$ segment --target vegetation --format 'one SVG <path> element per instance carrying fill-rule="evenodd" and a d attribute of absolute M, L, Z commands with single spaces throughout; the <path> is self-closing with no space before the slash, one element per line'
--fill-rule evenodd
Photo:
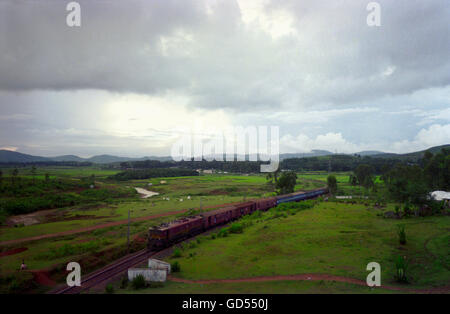
<path fill-rule="evenodd" d="M 283 172 L 283 173 L 276 183 L 276 187 L 278 190 L 278 194 L 288 194 L 294 192 L 294 188 L 296 184 L 297 176 L 295 172 L 291 171 L 287 172 Z"/>
<path fill-rule="evenodd" d="M 335 176 L 331 175 L 329 175 L 327 179 L 327 184 L 329 191 L 331 194 L 335 194 L 337 191 L 337 180 Z"/>
<path fill-rule="evenodd" d="M 194 248 L 185 247 L 181 258 L 176 260 L 184 266 L 178 276 L 185 279 L 206 280 L 244 278 L 263 276 L 322 273 L 364 280 L 367 276 L 366 265 L 372 261 L 378 261 L 382 266 L 383 285 L 394 285 L 401 278 L 403 283 L 406 277 L 411 288 L 420 289 L 446 285 L 450 279 L 448 271 L 448 252 L 444 244 L 448 236 L 449 217 L 443 216 L 410 219 L 404 222 L 410 233 L 408 244 L 399 248 L 395 231 L 397 221 L 380 218 L 377 214 L 386 209 L 367 208 L 363 200 L 359 203 L 322 202 L 316 201 L 283 204 L 257 216 L 249 215 L 236 222 L 247 226 L 244 233 L 230 234 L 225 238 L 219 237 L 206 237 Z M 293 215 L 283 215 L 289 207 L 307 203 L 306 208 Z M 261 291 L 268 293 L 278 292 L 277 285 L 268 287 Z M 403 256 L 402 263 L 396 262 L 399 255 Z M 406 259 L 413 261 L 410 265 L 406 265 Z M 234 286 L 235 292 L 240 291 L 238 286 Z M 217 288 L 217 292 L 228 291 Z"/>
<path fill-rule="evenodd" d="M 137 275 L 131 282 L 133 289 L 137 290 L 145 288 L 147 285 L 147 284 L 143 275 Z"/>
<path fill-rule="evenodd" d="M 171 264 L 171 271 L 174 273 L 180 272 L 181 271 L 181 267 L 178 261 L 175 261 L 175 262 Z"/>
<path fill-rule="evenodd" d="M 264 213 L 258 211 L 206 237 L 202 237 L 175 250 L 171 262 L 184 265 L 177 275 L 185 278 L 198 279 L 236 278 L 263 275 L 303 273 L 328 273 L 365 280 L 365 265 L 374 260 L 392 267 L 382 267 L 383 276 L 390 285 L 400 277 L 396 267 L 396 257 L 400 255 L 409 261 L 407 282 L 413 287 L 439 286 L 448 282 L 448 217 L 442 214 L 444 206 L 441 202 L 430 202 L 426 197 L 431 189 L 446 189 L 448 160 L 448 151 L 434 151 L 411 163 L 383 158 L 380 162 L 356 156 L 347 156 L 357 161 L 348 172 L 295 172 L 284 171 L 267 176 L 262 174 L 254 175 L 220 174 L 170 177 L 128 178 L 124 181 L 114 177 L 118 173 L 164 171 L 169 168 L 166 163 L 123 164 L 121 172 L 115 166 L 73 167 L 10 166 L 0 170 L 0 218 L 2 222 L 17 217 L 8 217 L 16 213 L 30 213 L 39 209 L 52 209 L 35 215 L 45 218 L 32 225 L 14 222 L 17 227 L 4 227 L 0 232 L 2 241 L 12 240 L 77 229 L 120 220 L 126 220 L 129 209 L 133 218 L 151 216 L 184 209 L 191 209 L 185 215 L 198 213 L 216 205 L 269 196 L 283 192 L 321 188 L 335 178 L 337 195 L 354 195 L 352 200 L 320 199 L 295 203 L 284 203 Z M 84 260 L 94 271 L 99 260 L 111 261 L 126 252 L 126 224 L 85 233 L 29 242 L 0 248 L 1 252 L 26 247 L 27 251 L 2 257 L 0 290 L 5 292 L 35 289 L 32 277 L 26 278 L 16 271 L 23 258 L 32 270 L 60 267 L 62 274 L 68 261 Z M 300 283 L 274 283 L 270 285 L 262 283 L 225 285 L 224 290 L 212 285 L 212 291 L 266 291 L 296 291 L 308 288 Z M 145 247 L 145 233 L 149 226 L 175 219 L 176 214 L 162 218 L 155 218 L 131 224 L 132 246 L 136 249 Z M 408 241 L 400 246 L 401 232 L 396 232 L 397 220 L 381 218 L 387 211 L 394 211 L 397 218 L 410 217 L 402 222 L 408 232 Z M 242 173 L 259 172 L 259 163 L 236 162 L 233 167 L 219 164 L 217 169 L 233 169 Z M 186 162 L 184 168 L 178 163 L 169 165 L 171 170 L 215 169 L 211 163 Z M 311 291 L 334 291 L 338 289 L 357 291 L 355 287 L 309 283 Z M 133 187 L 143 187 L 161 194 L 150 199 L 139 199 Z M 155 291 L 177 291 L 173 284 Z M 328 158 L 320 161 L 328 170 Z M 189 289 L 201 289 L 188 285 L 183 285 Z M 121 285 L 126 293 L 128 284 Z M 332 159 L 332 169 L 338 164 Z"/>
<path fill-rule="evenodd" d="M 406 273 L 408 265 L 406 260 L 405 257 L 401 256 L 398 256 L 395 262 L 396 272 L 396 278 L 397 282 L 402 283 L 407 283 L 408 281 Z"/>
<path fill-rule="evenodd" d="M 46 180 L 24 177 L 19 180 L 15 171 L 13 171 L 10 182 L 4 182 L 0 187 L 0 211 L 9 215 L 27 214 L 38 210 L 45 209 L 59 208 L 97 202 L 109 202 L 113 199 L 129 197 L 134 196 L 136 192 L 129 189 L 119 188 L 100 188 L 90 189 L 90 180 L 70 180 L 66 179 L 50 180 Z"/>
<path fill-rule="evenodd" d="M 405 226 L 403 225 L 397 225 L 398 229 L 397 231 L 399 239 L 399 243 L 402 245 L 405 245 L 406 243 L 406 237 Z"/>
<path fill-rule="evenodd" d="M 199 175 L 197 171 L 175 168 L 155 168 L 157 169 L 134 170 L 129 170 L 118 173 L 110 178 L 121 181 L 139 179 L 145 179 L 163 177 L 172 177 L 193 176 L 197 176 Z"/>
<path fill-rule="evenodd" d="M 115 290 L 112 284 L 108 284 L 105 288 L 105 292 L 108 294 L 112 294 L 116 291 Z"/>

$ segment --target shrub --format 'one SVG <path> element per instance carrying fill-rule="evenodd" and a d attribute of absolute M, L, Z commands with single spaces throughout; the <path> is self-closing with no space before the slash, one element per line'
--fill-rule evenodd
<path fill-rule="evenodd" d="M 105 292 L 108 294 L 113 294 L 114 292 L 114 288 L 112 284 L 108 284 L 105 288 Z"/>
<path fill-rule="evenodd" d="M 175 262 L 171 264 L 171 271 L 174 273 L 180 272 L 181 271 L 181 267 L 178 261 L 175 261 Z"/>
<path fill-rule="evenodd" d="M 193 241 L 190 241 L 187 246 L 189 249 L 192 249 L 197 247 L 197 243 Z"/>
<path fill-rule="evenodd" d="M 243 226 L 241 224 L 237 223 L 233 223 L 229 229 L 229 232 L 232 233 L 242 233 L 243 231 Z"/>
<path fill-rule="evenodd" d="M 131 283 L 132 283 L 132 287 L 136 290 L 145 288 L 147 284 L 146 283 L 145 279 L 143 275 L 138 275 L 133 279 Z"/>
<path fill-rule="evenodd" d="M 125 289 L 128 285 L 128 279 L 127 277 L 123 277 L 121 281 L 120 286 L 121 289 Z"/>
<path fill-rule="evenodd" d="M 404 208 L 403 209 L 404 216 L 407 217 L 411 215 L 411 209 L 409 204 L 405 204 Z"/>
<path fill-rule="evenodd" d="M 399 205 L 396 205 L 394 210 L 396 215 L 398 216 L 399 214 L 400 209 Z"/>
<path fill-rule="evenodd" d="M 229 228 L 225 228 L 221 230 L 220 230 L 217 235 L 219 237 L 227 237 L 229 232 L 228 229 Z"/>
<path fill-rule="evenodd" d="M 398 229 L 397 231 L 399 239 L 399 243 L 402 245 L 405 245 L 406 243 L 406 237 L 405 226 L 403 225 L 397 225 Z"/>
<path fill-rule="evenodd" d="M 401 256 L 399 256 L 396 260 L 395 264 L 396 266 L 396 280 L 399 282 L 404 283 L 408 282 L 406 273 L 407 267 L 407 263 L 405 258 Z"/>
<path fill-rule="evenodd" d="M 180 258 L 182 255 L 181 250 L 179 248 L 175 248 L 172 256 L 174 258 Z"/>

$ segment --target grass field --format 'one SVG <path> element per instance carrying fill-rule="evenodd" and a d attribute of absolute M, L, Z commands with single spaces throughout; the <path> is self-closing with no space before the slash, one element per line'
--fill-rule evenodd
<path fill-rule="evenodd" d="M 196 243 L 193 248 L 183 248 L 181 258 L 170 258 L 169 262 L 179 261 L 182 271 L 177 276 L 188 279 L 228 279 L 310 273 L 322 273 L 349 277 L 363 280 L 367 277 L 366 265 L 373 261 L 380 263 L 382 271 L 382 284 L 396 285 L 395 278 L 395 258 L 405 255 L 409 263 L 408 274 L 410 283 L 407 287 L 422 288 L 447 285 L 450 281 L 450 251 L 448 246 L 450 217 L 445 216 L 422 218 L 412 218 L 402 221 L 406 226 L 408 243 L 404 246 L 398 243 L 396 224 L 400 221 L 381 218 L 377 214 L 381 211 L 361 204 L 345 204 L 330 202 L 321 202 L 312 209 L 305 210 L 293 215 L 272 219 L 259 218 L 241 234 L 231 234 L 226 237 L 200 237 L 200 243 Z M 281 292 L 274 286 L 269 292 Z"/>
<path fill-rule="evenodd" d="M 182 265 L 182 271 L 177 276 L 188 279 L 217 279 L 309 273 L 324 273 L 349 277 L 365 280 L 366 272 L 365 267 L 369 261 L 378 261 L 382 266 L 382 282 L 394 284 L 394 259 L 399 255 L 406 256 L 410 262 L 409 274 L 411 279 L 410 287 L 422 287 L 440 286 L 449 282 L 449 217 L 412 218 L 405 221 L 408 243 L 403 247 L 398 244 L 396 226 L 400 221 L 383 219 L 379 215 L 384 211 L 393 209 L 394 204 L 388 204 L 388 208 L 376 209 L 371 205 L 330 202 L 318 203 L 314 208 L 272 219 L 262 217 L 255 220 L 240 234 L 231 234 L 226 237 L 200 237 L 200 241 L 183 249 L 181 258 L 175 259 Z M 151 216 L 184 209 L 204 209 L 213 206 L 273 195 L 273 186 L 268 185 L 265 175 L 212 174 L 195 177 L 176 177 L 116 182 L 107 178 L 118 171 L 94 167 L 71 168 L 38 168 L 35 180 L 44 180 L 46 172 L 50 174 L 50 180 L 85 180 L 94 174 L 96 185 L 110 189 L 131 189 L 138 186 L 161 194 L 148 199 L 141 199 L 137 196 L 119 198 L 111 202 L 98 202 L 54 209 L 35 213 L 39 218 L 39 223 L 25 226 L 4 226 L 0 228 L 0 241 L 19 239 L 77 229 L 112 222 L 125 220 L 130 209 L 132 218 Z M 85 268 L 90 271 L 126 253 L 126 224 L 82 233 L 0 247 L 0 252 L 26 248 L 24 252 L 0 257 L 0 279 L 16 274 L 21 261 L 25 260 L 30 270 L 59 270 L 69 261 L 83 261 Z M 163 287 L 138 291 L 144 293 L 242 293 L 280 293 L 381 292 L 352 284 L 337 282 L 274 282 L 211 284 L 207 285 L 169 282 Z M 132 223 L 130 232 L 134 249 L 143 248 L 148 227 L 176 218 L 172 216 Z M 348 182 L 349 173 L 335 173 L 340 194 L 370 195 L 372 204 L 384 191 L 380 183 L 379 193 L 369 193 L 359 187 L 353 187 Z M 321 187 L 326 184 L 328 173 L 299 173 L 295 190 L 307 190 Z M 29 169 L 20 169 L 20 176 L 33 177 Z M 3 171 L 5 180 L 9 180 L 8 169 Z M 120 292 L 137 293 L 129 288 Z M 56 281 L 64 279 L 56 276 Z"/>

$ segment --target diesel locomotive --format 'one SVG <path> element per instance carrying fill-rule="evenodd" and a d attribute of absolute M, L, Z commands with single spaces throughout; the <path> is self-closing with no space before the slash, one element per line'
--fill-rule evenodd
<path fill-rule="evenodd" d="M 217 226 L 222 225 L 258 210 L 265 211 L 282 203 L 289 202 L 295 202 L 313 198 L 328 193 L 328 188 L 324 188 L 303 192 L 299 192 L 251 201 L 245 202 L 238 204 L 203 213 L 193 216 L 180 219 L 154 227 L 149 229 L 147 250 L 158 250 L 169 246 L 173 244 L 201 233 Z"/>

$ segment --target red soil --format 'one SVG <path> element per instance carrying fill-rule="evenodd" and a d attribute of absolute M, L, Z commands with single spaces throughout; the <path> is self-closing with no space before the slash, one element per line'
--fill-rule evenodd
<path fill-rule="evenodd" d="M 27 250 L 29 248 L 17 248 L 15 249 L 14 249 L 6 251 L 0 253 L 0 257 L 8 256 L 20 253 Z"/>
<path fill-rule="evenodd" d="M 358 279 L 324 274 L 300 274 L 296 275 L 285 275 L 261 277 L 231 279 L 202 280 L 192 280 L 177 278 L 170 275 L 168 279 L 172 281 L 191 284 L 201 284 L 224 283 L 253 282 L 276 281 L 299 281 L 303 280 L 322 281 L 320 280 L 329 281 L 334 281 L 348 283 L 367 287 L 366 282 Z M 401 287 L 387 286 L 383 285 L 379 288 L 390 290 L 418 293 L 450 293 L 450 287 L 442 287 L 423 290 L 411 289 Z"/>
<path fill-rule="evenodd" d="M 39 271 L 30 271 L 33 273 L 34 279 L 39 285 L 46 286 L 53 286 L 57 283 L 51 279 L 47 271 L 41 270 L 37 270 Z"/>

